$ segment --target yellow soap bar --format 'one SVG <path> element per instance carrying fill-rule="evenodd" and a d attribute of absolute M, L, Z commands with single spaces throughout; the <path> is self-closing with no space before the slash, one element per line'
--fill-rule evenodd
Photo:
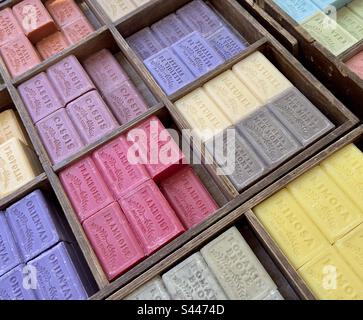
<path fill-rule="evenodd" d="M 284 189 L 257 206 L 253 210 L 266 229 L 282 250 L 295 268 L 298 269 L 320 253 L 323 249 L 328 247 L 329 244 L 320 231 L 310 219 L 301 207 L 288 191 Z"/>
<path fill-rule="evenodd" d="M 136 9 L 138 7 L 130 0 L 96 0 L 99 4 L 104 10 L 112 21 L 114 22 L 130 13 Z"/>
<path fill-rule="evenodd" d="M 12 138 L 16 138 L 20 140 L 24 143 L 27 144 L 27 140 L 24 133 L 23 129 L 14 111 L 10 109 L 0 113 L 0 144 L 1 144 L 7 141 Z"/>
<path fill-rule="evenodd" d="M 360 0 L 353 0 L 346 6 L 350 9 L 356 14 L 362 18 L 363 18 L 363 2 Z"/>
<path fill-rule="evenodd" d="M 317 298 L 323 300 L 363 300 L 363 283 L 353 271 L 349 267 L 335 249 L 330 248 L 325 250 L 317 257 L 302 267 L 299 271 L 300 274 Z"/>
<path fill-rule="evenodd" d="M 341 189 L 343 189 L 347 196 L 353 200 L 363 214 L 363 154 L 355 145 L 351 144 L 335 153 L 321 164 L 322 168 L 331 176 Z"/>
<path fill-rule="evenodd" d="M 202 88 L 199 88 L 176 102 L 175 104 L 190 125 L 199 139 L 204 142 L 212 138 L 232 125 L 232 123 L 228 120 Z"/>
<path fill-rule="evenodd" d="M 255 52 L 234 66 L 233 71 L 255 95 L 262 103 L 266 103 L 275 97 L 293 86 L 289 80 L 260 52 Z"/>
<path fill-rule="evenodd" d="M 13 138 L 0 145 L 0 198 L 1 198 L 10 194 L 34 179 L 41 171 L 40 164 L 32 150 L 16 138 Z"/>
<path fill-rule="evenodd" d="M 228 118 L 233 124 L 236 124 L 251 113 L 259 108 L 262 104 L 254 95 L 238 78 L 233 72 L 229 70 L 217 77 L 207 83 L 204 87 L 209 96 L 213 99 Z"/>
<path fill-rule="evenodd" d="M 363 222 L 363 214 L 335 183 L 323 170 L 321 167 L 317 166 L 293 182 L 288 185 L 288 189 L 329 241 L 332 245 L 358 225 Z"/>
<path fill-rule="evenodd" d="M 339 252 L 345 260 L 351 267 L 361 279 L 363 282 L 363 223 L 360 226 L 352 231 L 347 235 L 336 243 L 335 246 Z"/>
<path fill-rule="evenodd" d="M 337 11 L 337 20 L 338 24 L 352 35 L 355 39 L 359 40 L 363 39 L 363 19 L 362 19 L 347 7 L 343 7 Z"/>

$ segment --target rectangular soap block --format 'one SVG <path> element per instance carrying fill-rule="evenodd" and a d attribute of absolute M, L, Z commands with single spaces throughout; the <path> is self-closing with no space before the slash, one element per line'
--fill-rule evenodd
<path fill-rule="evenodd" d="M 111 21 L 115 22 L 133 11 L 137 8 L 133 1 L 131 0 L 96 0 L 99 4 L 107 14 Z"/>
<path fill-rule="evenodd" d="M 293 87 L 292 83 L 261 53 L 259 52 L 255 52 L 234 66 L 233 71 L 244 83 L 250 90 L 262 103 L 266 103 L 284 91 Z"/>
<path fill-rule="evenodd" d="M 281 8 L 293 19 L 298 23 L 301 23 L 315 14 L 321 10 L 310 0 L 272 0 Z"/>
<path fill-rule="evenodd" d="M 0 144 L 1 144 L 12 138 L 16 138 L 23 142 L 24 144 L 28 144 L 28 141 L 25 135 L 23 127 L 19 119 L 14 110 L 10 109 L 7 110 L 0 113 Z"/>
<path fill-rule="evenodd" d="M 213 274 L 207 265 L 200 253 L 196 253 L 163 275 L 162 279 L 173 300 L 194 300 L 192 301 L 202 300 L 206 301 L 213 300 L 227 300 L 226 295 Z"/>
<path fill-rule="evenodd" d="M 95 31 L 94 27 L 91 24 L 87 19 L 86 17 L 81 17 L 74 21 L 73 21 L 66 25 L 62 27 L 62 30 L 68 42 L 72 45 L 76 44 L 91 34 Z"/>
<path fill-rule="evenodd" d="M 191 129 L 193 129 L 193 134 L 202 141 L 204 142 L 210 139 L 214 136 L 220 133 L 232 125 L 228 118 L 222 113 L 218 107 L 202 88 L 199 88 L 175 102 L 175 105 L 189 124 Z"/>
<path fill-rule="evenodd" d="M 347 7 L 351 10 L 356 14 L 362 18 L 363 18 L 363 3 L 359 0 L 354 0 L 347 4 Z"/>
<path fill-rule="evenodd" d="M 358 225 L 363 222 L 363 214 L 326 173 L 318 166 L 317 166 L 293 182 L 288 185 L 288 189 L 314 222 L 320 229 L 332 245 L 337 241 Z"/>
<path fill-rule="evenodd" d="M 68 41 L 62 32 L 55 32 L 49 36 L 45 38 L 44 38 L 36 44 L 36 47 L 41 57 L 45 60 L 52 57 L 58 53 L 62 52 L 64 50 L 69 47 L 69 43 Z"/>
<path fill-rule="evenodd" d="M 45 4 L 46 9 L 47 9 L 54 20 L 58 26 L 58 27 L 62 27 L 84 16 L 83 12 L 74 0 L 48 0 Z"/>
<path fill-rule="evenodd" d="M 38 75 L 23 83 L 17 88 L 23 101 L 34 123 L 38 122 L 64 106 L 61 101 L 50 82 L 46 74 L 43 72 Z"/>
<path fill-rule="evenodd" d="M 52 66 L 47 70 L 47 74 L 49 79 L 53 86 L 56 90 L 64 106 L 65 105 L 72 101 L 76 99 L 85 93 L 94 89 L 95 87 L 91 80 L 75 56 L 71 55 Z"/>
<path fill-rule="evenodd" d="M 269 103 L 269 108 L 275 115 L 293 134 L 298 141 L 304 146 L 308 146 L 330 131 L 335 127 L 302 93 L 295 88 L 286 91 Z"/>
<path fill-rule="evenodd" d="M 217 104 L 221 110 L 232 123 L 236 124 L 244 118 L 262 106 L 262 104 L 233 72 L 229 70 L 223 73 L 205 84 L 204 88 L 208 94 Z"/>
<path fill-rule="evenodd" d="M 191 229 L 205 220 L 218 210 L 218 206 L 206 188 L 202 183 L 191 167 L 186 166 L 173 175 L 161 181 L 160 186 L 162 192 L 175 211 L 179 218 L 187 229 Z"/>
<path fill-rule="evenodd" d="M 345 62 L 349 69 L 356 74 L 359 78 L 363 79 L 363 51 L 361 51 L 351 58 Z"/>
<path fill-rule="evenodd" d="M 81 223 L 109 205 L 114 201 L 112 195 L 103 179 L 94 162 L 91 158 L 87 157 L 73 165 L 62 171 L 59 176 L 63 186 L 76 213 Z"/>
<path fill-rule="evenodd" d="M 195 77 L 187 67 L 177 55 L 173 53 L 172 49 L 167 48 L 152 56 L 144 61 L 144 63 L 147 68 L 161 88 L 164 90 L 167 95 L 171 95 L 175 93 L 181 89 L 195 80 Z"/>
<path fill-rule="evenodd" d="M 132 163 L 131 159 L 129 159 L 128 154 L 130 147 L 125 137 L 122 136 L 116 139 L 115 139 L 93 153 L 93 158 L 101 174 L 104 178 L 108 186 L 112 192 L 115 199 L 119 199 L 124 195 L 132 191 L 136 187 L 150 179 L 150 177 L 144 165 L 136 163 Z"/>
<path fill-rule="evenodd" d="M 228 298 L 232 300 L 258 300 L 263 298 L 272 290 L 278 289 L 275 284 L 240 233 L 235 227 L 233 227 L 203 248 L 201 252 L 209 267 L 214 274 L 224 290 Z"/>
<path fill-rule="evenodd" d="M 149 256 L 184 232 L 185 230 L 172 209 L 160 191 L 156 184 L 152 181 L 149 181 L 136 188 L 127 195 L 121 198 L 120 203 L 123 210 L 131 226 L 141 243 L 143 247 L 145 254 Z"/>
<path fill-rule="evenodd" d="M 118 203 L 113 203 L 86 220 L 83 225 L 85 231 L 89 239 L 106 274 L 109 281 L 113 280 L 127 271 L 144 258 L 144 253 L 128 223 Z"/>
<path fill-rule="evenodd" d="M 355 39 L 359 40 L 359 41 L 363 39 L 363 22 L 362 18 L 361 18 L 348 8 L 347 7 L 343 7 L 337 11 L 337 23 L 343 28 L 351 34 Z"/>
<path fill-rule="evenodd" d="M 321 300 L 363 300 L 363 283 L 341 257 L 335 249 L 330 248 L 325 250 L 318 256 L 302 267 L 299 271 L 300 274 L 316 297 Z"/>
<path fill-rule="evenodd" d="M 23 33 L 22 29 L 13 14 L 11 9 L 10 8 L 6 8 L 0 11 L 0 47 L 2 46 L 9 41 L 16 39 L 19 35 Z"/>
<path fill-rule="evenodd" d="M 84 147 L 84 143 L 82 142 L 80 137 L 68 115 L 65 109 L 62 108 L 37 123 L 36 127 L 51 160 L 54 165 L 72 156 L 78 152 Z"/>
<path fill-rule="evenodd" d="M 323 250 L 329 246 L 328 242 L 321 232 L 290 193 L 284 189 L 277 193 L 254 208 L 253 211 L 271 236 L 281 249 L 295 268 L 298 269 L 315 257 Z"/>
<path fill-rule="evenodd" d="M 275 291 L 271 291 L 265 298 L 262 299 L 266 301 L 268 301 L 266 300 L 273 301 L 285 300 L 281 294 L 278 290 L 273 290 Z"/>
<path fill-rule="evenodd" d="M 130 295 L 125 298 L 125 300 L 144 301 L 166 301 L 171 300 L 171 298 L 164 285 L 161 278 L 160 277 L 156 277 L 145 284 L 136 290 Z"/>

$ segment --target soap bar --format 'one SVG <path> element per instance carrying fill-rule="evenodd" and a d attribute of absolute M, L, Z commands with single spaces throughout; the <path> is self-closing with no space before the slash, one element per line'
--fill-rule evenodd
<path fill-rule="evenodd" d="M 164 90 L 167 95 L 170 95 L 175 93 L 182 88 L 194 81 L 196 79 L 187 67 L 171 50 L 167 48 L 161 51 L 155 55 L 144 61 L 145 65 L 163 90 Z"/>
<path fill-rule="evenodd" d="M 139 7 L 149 2 L 151 0 L 132 0 L 135 4 L 138 8 Z"/>
<path fill-rule="evenodd" d="M 267 300 L 274 301 L 285 300 L 281 294 L 278 290 L 273 290 L 275 291 L 271 291 L 265 298 L 262 299 L 266 301 Z"/>
<path fill-rule="evenodd" d="M 200 300 L 228 300 L 225 294 L 207 265 L 200 253 L 196 253 L 181 263 L 165 274 L 162 277 L 164 283 L 173 300 L 191 300 L 195 301 Z"/>
<path fill-rule="evenodd" d="M 237 128 L 248 140 L 263 158 L 270 167 L 275 167 L 292 156 L 302 148 L 289 132 L 267 109 L 263 108 L 253 114 L 238 124 Z"/>
<path fill-rule="evenodd" d="M 293 134 L 302 145 L 306 146 L 314 142 L 319 138 L 327 133 L 334 128 L 334 126 L 300 91 L 295 88 L 285 91 L 285 92 L 275 99 L 269 104 L 269 108 L 275 115 Z"/>
<path fill-rule="evenodd" d="M 50 158 L 53 164 L 57 164 L 80 151 L 84 146 L 79 135 L 67 114 L 66 109 L 60 109 L 36 124 L 36 127 L 43 142 Z"/>
<path fill-rule="evenodd" d="M 171 298 L 164 285 L 160 277 L 156 277 L 145 284 L 139 288 L 130 295 L 125 298 L 125 300 L 132 300 L 137 301 L 135 300 L 148 301 L 164 301 L 171 300 Z"/>
<path fill-rule="evenodd" d="M 95 30 L 88 20 L 84 17 L 82 17 L 64 26 L 63 27 L 62 29 L 68 42 L 72 45 L 77 43 L 88 36 L 89 35 Z"/>
<path fill-rule="evenodd" d="M 89 77 L 75 56 L 71 55 L 52 66 L 48 68 L 47 73 L 50 80 L 53 86 L 56 90 L 64 106 L 65 105 L 79 97 L 85 93 L 94 89 L 95 89 L 94 85 Z"/>
<path fill-rule="evenodd" d="M 272 290 L 278 289 L 247 243 L 243 238 L 237 229 L 233 227 L 203 248 L 201 252 L 211 270 L 215 275 L 225 292 L 228 298 L 232 300 L 258 300 L 263 298 Z"/>
<path fill-rule="evenodd" d="M 337 11 L 337 23 L 352 35 L 355 39 L 359 40 L 359 41 L 363 39 L 363 20 L 353 12 L 349 9 L 345 7 Z"/>
<path fill-rule="evenodd" d="M 148 181 L 135 189 L 127 195 L 121 198 L 120 203 L 123 210 L 135 233 L 142 244 L 146 255 L 150 255 L 175 238 L 185 231 L 182 225 L 176 216 L 174 212 L 156 185 L 153 181 Z"/>
<path fill-rule="evenodd" d="M 74 262 L 71 258 L 70 247 L 66 244 L 62 242 L 30 262 L 29 265 L 37 269 L 38 288 L 37 292 L 41 300 L 86 300 L 88 296 L 86 289 L 83 284 L 80 277 L 77 272 L 76 266 Z"/>
<path fill-rule="evenodd" d="M 207 83 L 204 88 L 210 97 L 216 102 L 219 107 L 233 124 L 236 124 L 244 118 L 259 108 L 262 104 L 240 80 L 235 76 L 233 72 L 229 70 L 217 77 Z"/>
<path fill-rule="evenodd" d="M 112 204 L 86 220 L 83 225 L 85 231 L 97 255 L 109 281 L 111 281 L 127 271 L 144 257 L 144 254 L 124 215 L 117 203 Z"/>
<path fill-rule="evenodd" d="M 247 40 L 237 37 L 237 35 L 227 27 L 223 27 L 213 34 L 208 37 L 209 42 L 212 46 L 226 61 L 231 59 L 235 57 L 245 51 L 248 46 Z"/>
<path fill-rule="evenodd" d="M 57 31 L 57 28 L 53 20 L 41 1 L 39 0 L 24 0 L 12 7 L 14 15 L 18 21 L 22 28 L 25 34 L 33 44 Z"/>
<path fill-rule="evenodd" d="M 317 6 L 323 10 L 335 9 L 335 10 L 339 9 L 347 4 L 351 2 L 351 0 L 312 0 Z"/>
<path fill-rule="evenodd" d="M 173 50 L 179 57 L 188 67 L 191 70 L 195 77 L 200 77 L 213 70 L 225 62 L 221 57 L 209 44 L 198 32 L 194 32 L 175 43 L 172 47 Z"/>
<path fill-rule="evenodd" d="M 0 52 L 3 59 L 7 67 L 9 72 L 12 77 L 17 77 L 28 71 L 40 63 L 41 61 L 38 54 L 28 39 L 24 35 L 20 35 L 16 38 L 8 42 L 0 47 Z"/>
<path fill-rule="evenodd" d="M 129 149 L 130 147 L 125 137 L 119 137 L 93 153 L 93 158 L 101 174 L 104 178 L 108 186 L 112 192 L 115 199 L 119 199 L 124 195 L 132 191 L 136 187 L 150 179 L 149 175 L 144 166 L 136 163 L 130 163 L 128 156 Z"/>
<path fill-rule="evenodd" d="M 21 263 L 21 257 L 16 243 L 11 230 L 9 226 L 5 217 L 5 213 L 0 211 L 0 277 L 6 273 L 13 269 Z M 1 283 L 0 286 L 1 287 Z"/>
<path fill-rule="evenodd" d="M 363 3 L 359 0 L 354 0 L 347 4 L 347 7 L 351 10 L 356 14 L 362 18 L 363 18 Z"/>
<path fill-rule="evenodd" d="M 96 0 L 99 4 L 104 10 L 112 21 L 113 22 L 115 22 L 133 11 L 137 8 L 133 1 L 129 0 Z"/>
<path fill-rule="evenodd" d="M 120 86 L 124 82 L 129 79 L 128 75 L 123 69 L 117 60 L 108 49 L 103 49 L 88 57 L 83 63 L 85 69 L 99 90 L 104 94 L 111 91 Z"/>
<path fill-rule="evenodd" d="M 297 22 L 300 23 L 311 17 L 319 11 L 320 11 L 318 7 L 310 0 L 272 0 L 281 8 L 293 19 Z"/>
<path fill-rule="evenodd" d="M 213 101 L 201 87 L 175 102 L 176 106 L 187 121 L 197 138 L 204 142 L 210 139 L 214 136 L 220 133 L 232 125 L 232 124 L 224 115 Z"/>
<path fill-rule="evenodd" d="M 60 179 L 65 190 L 81 223 L 90 217 L 114 202 L 113 198 L 94 162 L 91 158 L 84 158 L 84 159 L 64 170 L 60 174 Z"/>
<path fill-rule="evenodd" d="M 170 46 L 186 36 L 191 33 L 191 31 L 186 24 L 183 23 L 175 14 L 171 14 L 154 24 L 151 28 L 154 33 L 160 41 L 164 46 Z"/>
<path fill-rule="evenodd" d="M 149 109 L 144 99 L 131 81 L 125 81 L 115 89 L 108 91 L 103 95 L 107 103 L 113 112 L 118 121 L 122 124 L 126 124 L 145 113 Z"/>
<path fill-rule="evenodd" d="M 38 159 L 32 150 L 17 139 L 13 138 L 0 145 L 0 162 L 1 166 L 0 183 L 0 198 L 5 197 L 35 179 L 36 177 L 42 170 Z"/>
<path fill-rule="evenodd" d="M 0 47 L 2 46 L 9 41 L 16 39 L 20 34 L 23 34 L 22 28 L 21 28 L 13 14 L 11 9 L 10 8 L 6 8 L 0 11 Z"/>
<path fill-rule="evenodd" d="M 45 72 L 43 72 L 20 85 L 18 88 L 19 92 L 28 111 L 34 123 L 36 123 L 41 120 L 63 107 L 62 103 L 59 98 L 51 84 Z"/>
<path fill-rule="evenodd" d="M 1 144 L 12 138 L 16 138 L 23 142 L 24 144 L 28 144 L 27 139 L 25 136 L 23 127 L 22 127 L 16 114 L 13 109 L 9 109 L 0 113 L 0 144 Z"/>
<path fill-rule="evenodd" d="M 255 52 L 234 66 L 233 71 L 255 95 L 263 103 L 265 103 L 272 99 L 284 91 L 293 87 L 292 83 L 261 53 L 259 52 Z"/>
<path fill-rule="evenodd" d="M 79 98 L 68 104 L 66 109 L 68 114 L 79 133 L 84 143 L 87 145 L 97 141 L 103 137 L 117 129 L 119 126 L 116 120 L 97 91 L 93 90 L 85 94 Z"/>
<path fill-rule="evenodd" d="M 67 40 L 62 32 L 57 32 L 43 39 L 35 45 L 41 57 L 45 60 L 52 57 L 58 53 L 61 52 L 66 49 L 69 45 L 68 40 Z"/>
<path fill-rule="evenodd" d="M 351 144 L 343 148 L 335 153 L 320 164 L 324 170 L 345 193 L 359 208 L 363 213 L 363 153 L 355 145 Z"/>
<path fill-rule="evenodd" d="M 160 187 L 166 198 L 174 209 L 179 218 L 187 229 L 190 229 L 207 219 L 210 216 L 217 211 L 218 206 L 198 177 L 194 172 L 191 167 L 186 167 L 181 169 L 175 174 L 160 182 Z"/>
<path fill-rule="evenodd" d="M 288 185 L 288 189 L 293 195 L 330 242 L 332 244 L 345 235 L 351 230 L 363 222 L 363 215 L 360 211 L 325 172 L 320 167 L 316 167 Z"/>
<path fill-rule="evenodd" d="M 324 249 L 328 247 L 328 242 L 321 233 L 291 194 L 285 188 L 253 209 L 253 211 L 259 219 L 273 239 L 279 246 L 292 264 L 297 270 L 320 253 Z"/>
<path fill-rule="evenodd" d="M 44 4 L 58 26 L 62 27 L 84 16 L 83 12 L 74 0 L 49 0 Z"/>
<path fill-rule="evenodd" d="M 350 69 L 355 73 L 362 79 L 363 79 L 363 51 L 361 51 L 346 62 L 346 64 L 348 67 Z"/>
<path fill-rule="evenodd" d="M 219 29 L 224 26 L 224 23 L 220 17 L 207 5 L 202 1 L 198 0 L 194 0 L 188 4 L 177 11 L 177 14 L 182 21 L 191 28 L 195 31 L 197 31 L 204 36 L 207 36 L 214 33 Z"/>
<path fill-rule="evenodd" d="M 318 256 L 309 262 L 300 269 L 299 272 L 302 277 L 318 299 L 323 300 L 363 300 L 363 282 L 355 274 L 337 252 L 335 249 L 330 248 L 325 250 Z"/>

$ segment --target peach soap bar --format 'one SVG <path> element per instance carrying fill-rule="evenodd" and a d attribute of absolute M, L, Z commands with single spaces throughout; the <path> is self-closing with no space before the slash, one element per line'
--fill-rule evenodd
<path fill-rule="evenodd" d="M 13 110 L 9 109 L 0 113 L 0 144 L 4 143 L 12 138 L 16 138 L 23 142 L 25 144 L 27 144 L 27 140 L 24 133 L 22 125 L 20 123 L 18 118 Z"/>
<path fill-rule="evenodd" d="M 68 24 L 84 16 L 83 12 L 74 0 L 50 0 L 45 3 L 46 7 L 49 12 L 56 23 L 59 27 L 63 27 Z"/>
<path fill-rule="evenodd" d="M 137 8 L 137 7 L 132 0 L 96 0 L 99 4 L 104 10 L 112 21 L 114 22 L 126 15 L 130 13 Z"/>
<path fill-rule="evenodd" d="M 11 8 L 7 8 L 0 11 L 0 46 L 2 46 L 9 41 L 16 39 L 19 35 L 23 34 L 22 28 L 21 28 L 13 14 Z"/>
<path fill-rule="evenodd" d="M 69 46 L 69 42 L 68 41 L 62 32 L 56 32 L 51 35 L 43 39 L 36 44 L 36 47 L 41 57 L 45 60 L 64 50 Z"/>

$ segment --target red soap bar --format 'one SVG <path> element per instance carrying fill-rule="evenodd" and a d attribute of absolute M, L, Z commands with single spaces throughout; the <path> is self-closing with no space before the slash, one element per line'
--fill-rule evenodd
<path fill-rule="evenodd" d="M 59 27 L 62 27 L 78 19 L 79 18 L 84 16 L 83 12 L 74 0 L 50 0 L 45 3 L 46 8 L 49 12 Z"/>
<path fill-rule="evenodd" d="M 86 18 L 80 18 L 62 27 L 62 29 L 67 39 L 72 45 L 77 43 L 81 40 L 85 38 L 89 35 L 94 31 L 93 27 Z"/>
<path fill-rule="evenodd" d="M 57 32 L 45 38 L 36 44 L 36 47 L 41 57 L 45 60 L 66 49 L 69 45 L 68 41 L 65 37 L 62 32 Z"/>
<path fill-rule="evenodd" d="M 0 46 L 2 46 L 9 41 L 16 39 L 19 35 L 23 34 L 22 28 L 20 26 L 14 16 L 11 9 L 7 8 L 0 11 Z"/>
<path fill-rule="evenodd" d="M 120 208 L 119 204 L 113 203 L 88 219 L 84 222 L 83 226 L 86 233 L 109 281 L 111 281 L 120 276 L 144 258 L 144 253 L 129 224 Z"/>
<path fill-rule="evenodd" d="M 36 43 L 48 36 L 57 31 L 57 28 L 52 18 L 40 0 L 23 0 L 12 8 L 14 14 L 25 34 L 31 42 Z"/>
<path fill-rule="evenodd" d="M 347 66 L 362 79 L 363 79 L 363 50 L 346 62 Z"/>
<path fill-rule="evenodd" d="M 198 176 L 194 173 L 193 169 L 188 166 L 180 170 L 175 174 L 161 182 L 160 186 L 163 193 L 185 226 L 189 229 L 201 223 L 218 210 L 218 206 L 200 180 Z"/>
<path fill-rule="evenodd" d="M 184 228 L 167 201 L 164 197 L 155 183 L 151 179 L 149 181 L 136 188 L 129 194 L 121 198 L 120 202 L 122 209 L 136 234 L 142 243 L 146 254 L 150 255 L 185 231 Z"/>
<path fill-rule="evenodd" d="M 13 40 L 8 42 L 0 48 L 1 55 L 12 77 L 17 77 L 36 66 L 41 62 L 40 58 L 38 54 L 26 36 L 22 34 L 17 38 Z"/>
<path fill-rule="evenodd" d="M 65 190 L 81 223 L 109 205 L 114 202 L 114 200 L 101 175 L 97 169 L 93 160 L 89 157 L 88 157 L 66 169 L 60 173 L 60 179 Z"/>
<path fill-rule="evenodd" d="M 145 167 L 139 164 L 130 164 L 128 156 L 129 145 L 124 137 L 121 137 L 114 140 L 95 152 L 93 158 L 102 175 L 105 179 L 107 184 L 111 190 L 115 199 L 119 199 L 130 192 L 136 187 L 150 179 Z"/>

